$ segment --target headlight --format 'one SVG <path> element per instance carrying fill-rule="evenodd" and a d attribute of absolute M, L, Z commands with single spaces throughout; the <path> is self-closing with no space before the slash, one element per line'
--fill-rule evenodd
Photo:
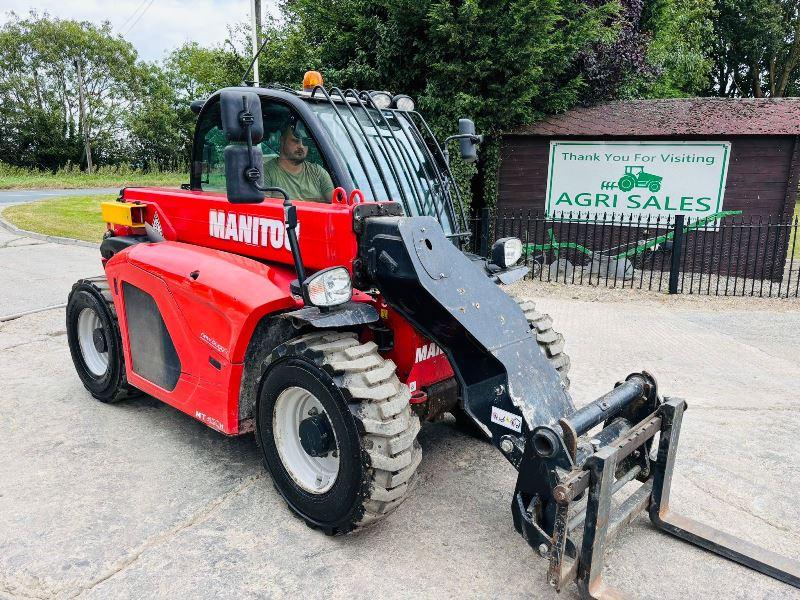
<path fill-rule="evenodd" d="M 382 91 L 374 91 L 370 93 L 370 97 L 372 102 L 375 107 L 380 110 L 388 108 L 392 102 L 392 96 L 388 92 Z"/>
<path fill-rule="evenodd" d="M 508 237 L 499 239 L 493 244 L 491 254 L 491 262 L 496 265 L 502 268 L 507 268 L 512 266 L 522 257 L 522 243 L 520 239 Z"/>
<path fill-rule="evenodd" d="M 333 267 L 318 272 L 307 278 L 304 284 L 310 303 L 316 306 L 327 307 L 341 304 L 350 300 L 352 296 L 352 285 L 349 273 L 344 267 Z"/>
<path fill-rule="evenodd" d="M 397 110 L 404 111 L 413 111 L 415 108 L 415 104 L 413 100 L 409 96 L 402 94 L 398 94 L 392 99 L 392 103 Z"/>

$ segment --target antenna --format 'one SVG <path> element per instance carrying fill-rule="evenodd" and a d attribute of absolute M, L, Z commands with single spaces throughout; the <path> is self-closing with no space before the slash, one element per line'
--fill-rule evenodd
<path fill-rule="evenodd" d="M 261 0 L 250 0 L 252 36 L 252 51 L 254 56 L 252 65 L 253 67 L 253 82 L 255 87 L 258 87 L 259 83 L 259 79 L 258 56 L 259 52 L 258 45 L 258 27 L 260 19 L 257 16 L 256 5 Z"/>
<path fill-rule="evenodd" d="M 258 71 L 256 65 L 254 80 L 250 81 L 246 79 L 251 70 L 257 63 L 258 57 L 265 47 L 268 41 L 266 36 L 261 45 L 255 53 L 251 62 L 242 76 L 241 81 L 241 85 L 251 87 L 258 85 Z M 254 48 L 255 46 L 255 37 L 254 39 Z"/>

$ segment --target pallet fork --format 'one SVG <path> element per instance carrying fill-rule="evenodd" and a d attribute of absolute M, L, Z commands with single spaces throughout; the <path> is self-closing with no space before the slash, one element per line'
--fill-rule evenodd
<path fill-rule="evenodd" d="M 650 416 L 597 451 L 579 468 L 573 469 L 552 491 L 558 507 L 548 553 L 550 562 L 548 576 L 549 583 L 559 592 L 570 580 L 576 580 L 582 598 L 615 598 L 619 593 L 602 581 L 605 548 L 614 536 L 642 510 L 648 510 L 651 521 L 658 528 L 684 540 L 800 589 L 800 563 L 762 548 L 702 523 L 675 513 L 670 508 L 670 490 L 682 418 L 687 406 L 685 400 L 667 397 Z M 625 485 L 635 479 L 642 481 L 638 489 L 616 508 L 612 508 L 612 496 Z M 568 557 L 570 535 L 582 527 L 583 536 L 579 551 Z M 646 460 L 644 469 L 637 463 L 621 474 L 619 468 L 638 451 Z M 578 498 L 586 494 L 586 503 L 577 516 L 570 516 Z M 659 433 L 657 453 L 654 458 L 644 450 Z M 630 386 L 633 393 L 639 392 L 635 386 Z"/>

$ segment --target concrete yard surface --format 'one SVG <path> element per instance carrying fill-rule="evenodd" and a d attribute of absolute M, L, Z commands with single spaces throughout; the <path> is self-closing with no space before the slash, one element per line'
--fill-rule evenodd
<path fill-rule="evenodd" d="M 99 250 L 94 248 L 53 243 L 15 234 L 0 227 L 0 319 L 25 312 L 66 303 L 67 296 L 74 282 L 79 278 L 99 275 L 103 273 Z"/>
<path fill-rule="evenodd" d="M 0 567 L 0 598 L 526 598 L 556 599 L 545 578 L 547 565 L 514 530 L 509 509 L 516 473 L 490 444 L 460 434 L 451 420 L 423 427 L 420 439 L 424 454 L 417 483 L 409 499 L 383 522 L 355 534 L 331 538 L 309 528 L 293 517 L 272 485 L 251 435 L 229 439 L 150 397 L 108 405 L 92 400 L 73 370 L 66 341 L 63 308 L 0 323 Z M 798 489 L 800 485 L 800 339 L 800 313 L 651 305 L 644 303 L 594 302 L 546 296 L 538 303 L 565 335 L 572 360 L 572 393 L 579 405 L 597 397 L 630 372 L 646 368 L 658 377 L 664 394 L 686 397 L 689 407 L 684 422 L 671 503 L 674 508 L 788 556 L 800 556 Z M 658 532 L 642 514 L 612 546 L 606 560 L 606 580 L 633 598 L 779 599 L 800 597 L 800 591 Z M 577 598 L 574 586 L 560 597 Z"/>

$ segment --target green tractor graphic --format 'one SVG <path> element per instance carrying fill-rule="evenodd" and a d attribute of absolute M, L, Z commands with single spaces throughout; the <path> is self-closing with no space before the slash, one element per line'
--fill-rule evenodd
<path fill-rule="evenodd" d="M 624 192 L 628 192 L 635 187 L 640 188 L 646 188 L 651 192 L 658 192 L 661 188 L 661 184 L 663 177 L 645 172 L 643 166 L 637 166 L 627 165 L 625 168 L 625 173 L 618 181 L 618 188 Z"/>

